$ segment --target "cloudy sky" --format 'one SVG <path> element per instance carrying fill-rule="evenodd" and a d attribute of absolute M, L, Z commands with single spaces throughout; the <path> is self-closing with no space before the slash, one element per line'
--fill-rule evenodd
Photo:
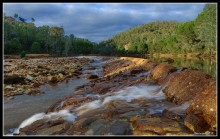
<path fill-rule="evenodd" d="M 65 31 L 65 35 L 73 34 L 78 37 L 86 38 L 94 42 L 99 42 L 107 39 L 115 35 L 120 32 L 135 26 L 155 21 L 162 20 L 169 20 L 183 22 L 192 20 L 196 18 L 198 14 L 202 11 L 205 4 L 203 3 L 176 4 L 172 3 L 161 4 L 159 3 L 141 3 L 137 4 L 113 3 L 54 3 L 41 3 L 24 4 L 18 3 L 3 3 L 3 12 L 8 16 L 14 16 L 14 12 L 15 13 L 24 18 L 29 20 L 33 17 L 35 20 L 35 25 L 38 26 L 46 25 L 53 26 L 63 26 Z"/>

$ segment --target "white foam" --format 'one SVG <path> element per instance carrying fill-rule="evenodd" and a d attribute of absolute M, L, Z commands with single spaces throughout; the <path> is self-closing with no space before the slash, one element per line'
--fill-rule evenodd
<path fill-rule="evenodd" d="M 76 107 L 77 115 L 81 115 L 86 112 L 97 108 L 101 107 L 101 103 L 102 105 L 101 100 L 96 100 L 91 102 L 90 102 L 83 105 L 77 108 Z"/>
<path fill-rule="evenodd" d="M 149 114 L 161 113 L 165 108 L 164 106 L 166 106 L 164 104 L 157 104 L 153 106 L 148 109 L 149 111 L 148 115 Z"/>
<path fill-rule="evenodd" d="M 150 74 L 150 71 L 148 71 L 146 72 L 140 73 L 136 75 L 136 77 L 147 76 Z"/>
<path fill-rule="evenodd" d="M 38 120 L 42 119 L 45 115 L 45 113 L 39 113 L 37 114 L 36 114 L 27 119 L 23 121 L 20 125 L 14 132 L 14 133 L 18 134 L 19 133 L 19 129 L 27 126 Z"/>
<path fill-rule="evenodd" d="M 70 110 L 61 110 L 58 112 L 54 112 L 46 114 L 42 112 L 43 113 L 40 113 L 33 115 L 29 118 L 23 121 L 19 126 L 14 132 L 14 134 L 19 134 L 20 127 L 21 128 L 25 127 L 27 126 L 38 120 L 43 119 L 51 120 L 61 117 L 65 120 L 67 121 L 71 121 L 71 122 L 75 120 L 77 116 L 76 116 L 73 114 L 68 111 Z"/>
<path fill-rule="evenodd" d="M 172 111 L 178 113 L 182 113 L 183 112 L 188 108 L 191 103 L 191 101 L 188 101 L 180 105 L 173 107 L 172 107 L 167 110 Z"/>
<path fill-rule="evenodd" d="M 77 114 L 80 115 L 91 110 L 96 109 L 111 101 L 116 100 L 125 100 L 128 102 L 130 102 L 135 99 L 144 98 L 142 97 L 149 99 L 158 99 L 156 100 L 164 99 L 165 97 L 164 93 L 161 91 L 159 86 L 149 86 L 143 85 L 141 86 L 134 86 L 128 87 L 124 89 L 111 94 L 111 96 L 107 95 L 105 97 L 103 101 L 99 100 L 96 100 L 85 104 L 77 108 L 76 111 Z"/>

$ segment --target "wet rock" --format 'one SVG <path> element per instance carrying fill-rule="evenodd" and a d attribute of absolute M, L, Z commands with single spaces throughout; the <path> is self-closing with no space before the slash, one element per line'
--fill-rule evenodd
<path fill-rule="evenodd" d="M 64 133 L 70 126 L 70 124 L 69 123 L 66 123 L 62 124 L 54 126 L 47 128 L 42 129 L 36 132 L 36 135 L 58 135 Z"/>
<path fill-rule="evenodd" d="M 7 84 L 11 84 L 24 83 L 25 82 L 25 78 L 18 75 L 12 74 L 14 75 L 5 75 L 4 78 L 4 83 Z"/>
<path fill-rule="evenodd" d="M 111 87 L 113 87 L 113 84 L 110 82 L 103 82 L 95 84 L 94 88 L 93 86 L 93 91 L 97 93 L 102 94 L 108 92 Z"/>
<path fill-rule="evenodd" d="M 19 131 L 22 132 L 27 133 L 25 132 L 34 131 L 39 128 L 43 126 L 47 121 L 46 119 L 41 119 L 39 120 L 38 120 L 29 125 L 25 127 L 20 129 Z"/>
<path fill-rule="evenodd" d="M 105 133 L 106 127 L 106 123 L 108 122 L 104 121 L 106 120 L 100 119 L 94 122 L 89 126 L 87 132 L 86 130 L 85 135 L 103 135 Z"/>
<path fill-rule="evenodd" d="M 87 86 L 85 87 L 84 88 L 84 92 L 88 94 L 94 93 L 93 92 L 93 91 L 92 87 L 88 86 Z"/>
<path fill-rule="evenodd" d="M 134 69 L 132 70 L 131 70 L 130 74 L 135 74 L 139 73 L 143 71 L 143 69 Z"/>
<path fill-rule="evenodd" d="M 168 132 L 179 132 L 184 131 L 186 130 L 182 127 L 181 127 L 179 123 L 173 120 L 169 119 L 156 117 L 154 116 L 149 116 L 151 117 L 135 118 L 137 119 L 132 122 L 134 130 L 133 132 L 137 131 L 135 130 L 142 131 L 150 131 L 160 135 L 164 135 Z"/>
<path fill-rule="evenodd" d="M 182 118 L 177 114 L 172 112 L 167 110 L 168 109 L 164 109 L 162 113 L 162 115 L 170 119 L 176 120 L 180 120 Z"/>
<path fill-rule="evenodd" d="M 217 112 L 217 108 L 216 104 L 217 100 L 216 83 L 216 82 L 212 81 L 214 82 L 209 83 L 205 89 L 198 95 L 195 98 L 187 109 L 186 112 L 188 114 L 192 114 L 200 118 L 200 121 L 204 120 L 204 121 L 212 127 L 215 128 L 217 123 L 216 124 L 217 118 L 216 116 Z M 193 124 L 192 122 L 191 124 Z"/>
<path fill-rule="evenodd" d="M 93 67 L 88 67 L 84 69 L 88 70 L 95 70 L 97 68 Z"/>
<path fill-rule="evenodd" d="M 187 101 L 194 99 L 197 96 L 195 95 L 200 95 L 203 89 L 212 81 L 211 76 L 208 75 L 202 72 L 193 70 L 184 70 L 172 77 L 167 85 L 167 87 L 163 90 L 168 99 L 178 104 L 181 104 Z"/>
<path fill-rule="evenodd" d="M 175 72 L 177 69 L 174 67 L 170 65 L 166 64 L 160 64 L 156 66 L 151 72 L 147 78 L 148 80 L 152 80 L 152 79 L 157 81 L 157 84 L 161 85 L 165 80 L 167 76 L 171 73 Z"/>
<path fill-rule="evenodd" d="M 142 116 L 146 113 L 143 111 L 129 111 L 131 112 L 127 112 L 123 114 L 122 114 L 118 117 L 123 118 L 130 120 L 129 119 L 135 116 Z"/>
<path fill-rule="evenodd" d="M 210 124 L 209 126 L 202 117 L 198 117 L 192 114 L 188 114 L 184 120 L 184 125 L 190 129 L 191 130 L 198 133 L 203 133 L 209 129 L 210 128 Z"/>
<path fill-rule="evenodd" d="M 14 93 L 15 97 L 17 95 L 23 95 L 23 92 L 18 92 Z"/>
<path fill-rule="evenodd" d="M 15 98 L 12 96 L 9 97 L 7 97 L 7 100 L 11 100 Z"/>
<path fill-rule="evenodd" d="M 85 77 L 88 79 L 95 79 L 99 77 L 97 75 L 87 74 Z"/>
<path fill-rule="evenodd" d="M 38 88 L 33 88 L 29 89 L 28 88 L 25 92 L 24 90 L 24 94 L 30 95 L 35 94 L 41 93 L 40 89 Z"/>
<path fill-rule="evenodd" d="M 78 123 L 76 123 L 80 128 L 84 128 L 88 126 L 93 122 L 99 118 L 95 117 L 89 117 L 87 118 L 83 118 L 76 122 Z"/>
<path fill-rule="evenodd" d="M 124 121 L 120 121 L 116 120 L 118 121 L 113 122 L 113 125 L 112 123 L 108 129 L 107 129 L 105 134 L 108 135 L 128 135 L 130 134 L 131 136 L 131 127 L 129 122 Z"/>
<path fill-rule="evenodd" d="M 144 130 L 135 130 L 134 132 L 133 130 L 133 135 L 138 135 L 143 136 L 144 135 L 151 136 L 155 136 L 158 135 L 156 136 L 160 135 L 152 131 Z"/>

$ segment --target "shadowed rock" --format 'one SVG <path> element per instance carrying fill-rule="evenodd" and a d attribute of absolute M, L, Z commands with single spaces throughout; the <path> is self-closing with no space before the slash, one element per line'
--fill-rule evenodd
<path fill-rule="evenodd" d="M 85 77 L 88 79 L 95 79 L 99 77 L 97 75 L 87 74 Z"/>
<path fill-rule="evenodd" d="M 25 82 L 25 78 L 15 74 L 11 75 L 6 76 L 5 74 L 4 79 L 4 83 L 7 84 L 11 84 L 24 83 Z"/>

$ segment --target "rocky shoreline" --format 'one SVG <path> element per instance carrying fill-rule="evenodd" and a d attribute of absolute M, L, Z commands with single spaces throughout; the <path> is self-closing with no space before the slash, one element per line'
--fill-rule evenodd
<path fill-rule="evenodd" d="M 45 93 L 40 91 L 39 86 L 48 83 L 55 84 L 64 81 L 68 81 L 69 78 L 80 76 L 78 75 L 82 74 L 81 69 L 82 71 L 81 66 L 84 64 L 89 62 L 89 59 L 83 58 L 79 59 L 71 57 L 67 58 L 55 58 L 33 59 L 5 59 L 4 62 L 4 97 L 8 98 L 9 99 L 13 99 L 13 96 L 26 94 L 27 95 L 32 95 L 41 93 Z"/>
<path fill-rule="evenodd" d="M 216 135 L 216 81 L 211 78 L 212 77 L 200 71 L 184 69 L 178 69 L 168 64 L 160 64 L 146 59 L 136 58 L 122 57 L 120 58 L 103 58 L 107 60 L 103 68 L 103 76 L 95 76 L 91 74 L 87 78 L 91 79 L 89 83 L 80 87 L 74 92 L 71 95 L 67 96 L 51 106 L 43 113 L 35 115 L 35 120 L 31 123 L 25 126 L 20 127 L 16 135 L 138 135 L 161 136 L 182 136 L 205 135 Z M 73 71 L 69 70 L 65 71 L 66 77 L 71 73 L 79 72 L 82 64 L 78 64 L 77 69 Z M 87 59 L 79 59 L 80 63 L 87 63 L 92 61 Z M 75 60 L 74 58 L 65 63 L 66 66 L 70 66 L 71 61 Z M 88 67 L 89 70 L 96 70 L 95 66 L 93 67 Z M 25 80 L 28 79 L 26 73 L 22 76 L 26 76 Z M 21 68 L 24 64 L 19 64 Z M 55 61 L 54 65 L 58 64 Z M 29 63 L 25 66 L 30 66 Z M 61 67 L 65 67 L 63 64 Z M 58 76 L 54 76 L 59 79 Z"/>

